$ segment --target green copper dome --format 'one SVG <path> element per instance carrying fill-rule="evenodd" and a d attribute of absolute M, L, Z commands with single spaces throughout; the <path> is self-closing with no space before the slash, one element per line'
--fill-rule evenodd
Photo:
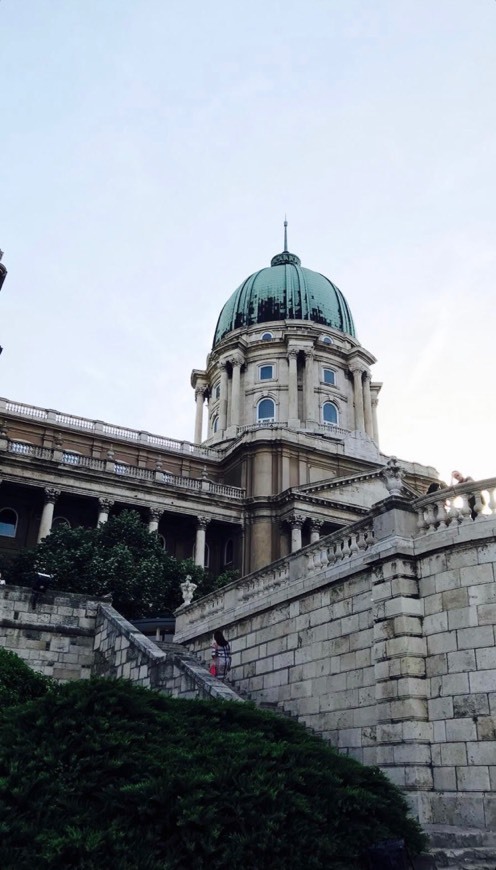
<path fill-rule="evenodd" d="M 270 268 L 261 269 L 247 278 L 237 289 L 223 307 L 218 320 L 213 343 L 214 348 L 231 330 L 274 321 L 297 320 L 306 320 L 342 331 L 355 337 L 355 329 L 350 309 L 341 291 L 327 278 L 321 274 L 302 267 L 300 259 L 286 250 L 272 259 Z"/>

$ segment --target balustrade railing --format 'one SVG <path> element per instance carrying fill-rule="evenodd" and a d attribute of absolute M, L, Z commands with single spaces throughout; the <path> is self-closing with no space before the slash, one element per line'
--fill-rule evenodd
<path fill-rule="evenodd" d="M 85 456 L 74 452 L 36 446 L 25 442 L 9 440 L 7 444 L 7 449 L 9 453 L 52 461 L 58 464 L 68 465 L 72 468 L 87 468 L 97 471 L 133 479 L 147 480 L 180 488 L 215 495 L 234 500 L 242 500 L 246 490 L 229 485 L 218 484 L 202 478 L 192 478 L 169 474 L 169 472 L 138 467 L 117 461 L 111 461 Z"/>
<path fill-rule="evenodd" d="M 162 448 L 169 451 L 173 451 L 215 460 L 221 456 L 223 451 L 215 448 L 192 444 L 191 442 L 164 437 L 146 432 L 117 426 L 96 420 L 92 420 L 74 415 L 60 413 L 53 410 L 40 408 L 0 398 L 0 414 L 3 409 L 10 414 L 55 423 L 53 424 L 105 435 L 117 440 L 131 441 L 139 444 Z"/>
<path fill-rule="evenodd" d="M 479 521 L 485 517 L 496 516 L 496 477 L 481 481 L 471 482 L 440 490 L 433 494 L 415 500 L 413 504 L 417 511 L 418 519 L 418 529 L 420 533 L 445 528 L 466 522 Z"/>
<path fill-rule="evenodd" d="M 305 548 L 305 553 L 307 560 L 307 570 L 311 572 L 323 570 L 330 566 L 347 559 L 370 548 L 374 542 L 373 518 L 369 516 L 351 525 L 336 531 Z"/>

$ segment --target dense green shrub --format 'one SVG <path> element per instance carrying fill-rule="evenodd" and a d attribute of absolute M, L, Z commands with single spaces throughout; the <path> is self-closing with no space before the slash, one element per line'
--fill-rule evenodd
<path fill-rule="evenodd" d="M 40 697 L 48 692 L 54 683 L 48 678 L 35 672 L 20 658 L 14 653 L 0 647 L 0 711 L 17 704 Z"/>
<path fill-rule="evenodd" d="M 206 870 L 246 868 L 250 870 L 316 870 L 359 867 L 359 857 L 369 844 L 388 837 L 404 837 L 414 852 L 423 845 L 418 826 L 407 815 L 405 801 L 398 791 L 377 769 L 367 768 L 337 753 L 294 723 L 244 704 L 177 700 L 118 681 L 96 680 L 63 685 L 55 694 L 7 711 L 0 724 L 0 866 L 5 870 L 72 870 Z"/>

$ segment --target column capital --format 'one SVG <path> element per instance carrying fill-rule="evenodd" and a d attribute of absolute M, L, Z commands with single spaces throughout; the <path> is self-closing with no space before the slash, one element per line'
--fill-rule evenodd
<path fill-rule="evenodd" d="M 320 531 L 324 523 L 324 520 L 311 518 L 310 521 L 310 527 L 311 531 Z"/>
<path fill-rule="evenodd" d="M 198 516 L 197 519 L 197 528 L 204 529 L 206 529 L 211 520 L 208 517 L 204 516 Z"/>
<path fill-rule="evenodd" d="M 315 353 L 315 352 L 314 348 L 305 348 L 304 351 L 305 359 L 314 359 Z"/>
<path fill-rule="evenodd" d="M 298 355 L 299 351 L 297 348 L 291 347 L 288 350 L 288 358 L 291 359 L 296 359 Z"/>
<path fill-rule="evenodd" d="M 365 371 L 364 367 L 357 363 L 354 363 L 350 365 L 350 370 L 353 375 L 357 373 L 361 375 L 363 375 Z"/>
<path fill-rule="evenodd" d="M 373 407 L 377 407 L 378 405 L 378 397 L 376 394 L 372 394 L 371 397 L 371 403 Z"/>
<path fill-rule="evenodd" d="M 195 398 L 197 401 L 200 396 L 204 399 L 208 388 L 205 386 L 197 386 L 195 389 Z"/>
<path fill-rule="evenodd" d="M 60 490 L 48 487 L 44 489 L 44 498 L 45 504 L 55 504 L 55 503 L 61 494 Z"/>
<path fill-rule="evenodd" d="M 220 361 L 218 365 L 221 372 L 222 372 L 226 371 L 227 367 L 228 360 L 224 359 L 225 360 Z"/>
<path fill-rule="evenodd" d="M 363 371 L 364 380 L 371 382 L 372 376 L 372 375 L 370 371 L 371 370 L 365 369 Z"/>
<path fill-rule="evenodd" d="M 151 521 L 155 522 L 159 522 L 164 512 L 162 508 L 150 508 L 149 511 L 149 516 Z"/>
<path fill-rule="evenodd" d="M 100 508 L 100 510 L 104 511 L 108 513 L 113 505 L 114 505 L 114 500 L 104 497 L 102 497 L 98 499 L 98 503 Z"/>
<path fill-rule="evenodd" d="M 296 513 L 291 515 L 288 519 L 289 525 L 290 523 L 291 528 L 301 528 L 306 520 L 305 516 L 301 514 Z"/>
<path fill-rule="evenodd" d="M 243 365 L 244 361 L 243 357 L 239 355 L 232 355 L 228 360 L 229 363 L 234 367 L 240 367 Z"/>

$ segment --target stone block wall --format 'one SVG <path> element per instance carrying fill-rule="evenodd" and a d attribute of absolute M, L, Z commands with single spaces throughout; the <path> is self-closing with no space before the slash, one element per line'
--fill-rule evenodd
<path fill-rule="evenodd" d="M 370 524 L 356 524 L 176 612 L 176 638 L 207 660 L 212 631 L 224 628 L 233 650 L 233 681 L 257 701 L 274 701 L 331 741 L 339 749 L 368 764 L 378 764 L 392 780 L 408 792 L 411 805 L 422 822 L 496 828 L 496 488 L 492 485 L 491 506 L 472 519 L 466 495 L 462 509 L 448 517 L 442 503 L 438 513 L 429 508 L 428 523 L 424 519 L 426 500 L 420 500 L 419 523 L 414 505 L 398 494 L 373 507 Z"/>
<path fill-rule="evenodd" d="M 0 590 L 0 645 L 20 656 L 36 671 L 62 682 L 71 680 L 89 678 L 93 663 L 93 642 L 98 602 L 75 594 L 46 591 L 34 601 L 31 589 L 22 587 L 2 586 Z"/>
<path fill-rule="evenodd" d="M 229 680 L 247 690 L 256 702 L 275 702 L 337 746 L 348 751 L 358 759 L 369 763 L 375 760 L 368 750 L 371 744 L 369 733 L 376 721 L 375 678 L 372 657 L 373 631 L 370 576 L 360 573 L 344 582 L 325 586 L 291 601 L 282 602 L 242 619 L 234 625 L 225 625 L 219 620 L 216 627 L 224 627 L 232 646 L 232 669 Z M 211 632 L 189 641 L 188 647 L 207 663 L 210 657 Z"/>
<path fill-rule="evenodd" d="M 436 536 L 444 538 L 445 548 L 433 553 L 426 552 L 419 560 L 420 584 L 424 610 L 423 630 L 426 646 L 426 676 L 428 687 L 429 720 L 432 726 L 431 755 L 435 793 L 430 800 L 433 821 L 451 824 L 468 824 L 496 829 L 496 540 L 480 539 L 477 547 L 459 528 L 456 534 L 448 530 Z M 429 544 L 426 535 L 421 545 L 425 547 Z M 472 535 L 478 530 L 472 526 Z"/>
<path fill-rule="evenodd" d="M 98 610 L 94 643 L 94 674 L 99 676 L 128 679 L 141 686 L 158 690 L 173 697 L 194 698 L 220 698 L 224 700 L 241 700 L 232 689 L 210 675 L 191 653 L 175 644 L 163 644 L 161 649 L 146 637 L 109 605 L 101 604 Z"/>
<path fill-rule="evenodd" d="M 240 697 L 228 686 L 211 676 L 192 654 L 177 644 L 165 644 L 161 650 L 110 606 L 101 601 L 70 593 L 47 592 L 39 596 L 33 609 L 33 594 L 30 588 L 3 586 L 0 590 L 0 646 L 16 653 L 34 670 L 61 682 L 87 678 L 93 675 L 128 679 L 139 685 L 157 690 L 175 697 L 200 698 L 215 698 L 240 701 Z"/>

